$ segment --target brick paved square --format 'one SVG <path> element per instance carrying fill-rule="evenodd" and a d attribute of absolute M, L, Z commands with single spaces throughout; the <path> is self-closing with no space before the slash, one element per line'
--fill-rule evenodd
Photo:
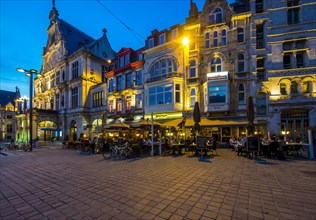
<path fill-rule="evenodd" d="M 301 160 L 294 159 L 287 163 L 274 160 L 274 165 L 264 165 L 243 157 L 239 157 L 228 149 L 217 149 L 220 156 L 211 158 L 211 163 L 198 162 L 198 158 L 178 157 L 148 157 L 137 160 L 105 161 L 100 154 L 80 156 L 74 151 L 53 147 L 32 152 L 20 152 L 0 159 L 1 170 L 0 175 L 0 219 L 6 220 L 27 218 L 36 219 L 102 219 L 208 219 L 315 219 L 316 195 L 316 189 L 315 176 L 301 172 L 307 170 L 316 172 L 315 161 Z M 21 170 L 22 163 L 27 169 Z"/>

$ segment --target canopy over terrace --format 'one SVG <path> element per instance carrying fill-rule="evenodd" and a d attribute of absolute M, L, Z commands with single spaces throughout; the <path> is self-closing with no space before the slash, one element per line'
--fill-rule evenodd
<path fill-rule="evenodd" d="M 121 122 L 117 123 L 111 124 L 106 124 L 104 127 L 104 128 L 109 129 L 129 129 L 130 127 L 129 125 Z"/>
<path fill-rule="evenodd" d="M 200 125 L 202 127 L 211 126 L 215 127 L 232 126 L 244 126 L 248 124 L 249 123 L 245 120 L 241 121 L 242 120 L 210 120 L 205 118 L 201 118 Z M 185 123 L 185 127 L 193 127 L 194 125 L 194 120 L 192 119 L 186 119 Z"/>
<path fill-rule="evenodd" d="M 149 127 L 152 125 L 152 121 L 150 120 L 141 120 L 143 121 L 136 122 L 131 124 L 131 127 L 136 128 Z M 159 127 L 163 126 L 163 124 L 153 121 L 153 125 L 156 126 L 161 126 Z"/>

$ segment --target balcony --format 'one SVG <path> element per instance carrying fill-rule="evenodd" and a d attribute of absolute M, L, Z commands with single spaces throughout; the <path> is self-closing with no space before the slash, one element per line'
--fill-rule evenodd
<path fill-rule="evenodd" d="M 169 78 L 178 77 L 182 77 L 183 74 L 181 73 L 175 72 L 171 72 L 173 73 L 168 73 L 165 75 L 163 75 L 151 77 L 148 79 L 147 79 L 146 83 L 156 82 L 157 81 L 164 80 Z"/>

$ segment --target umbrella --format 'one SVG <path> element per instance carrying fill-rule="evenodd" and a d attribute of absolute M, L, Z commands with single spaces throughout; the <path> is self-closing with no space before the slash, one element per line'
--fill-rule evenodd
<path fill-rule="evenodd" d="M 252 96 L 249 96 L 247 100 L 247 109 L 246 109 L 248 124 L 248 133 L 250 136 L 253 135 L 254 129 L 254 107 L 253 100 Z"/>
<path fill-rule="evenodd" d="M 128 129 L 131 127 L 127 124 L 123 123 L 119 122 L 120 123 L 108 124 L 103 127 L 110 129 Z"/>
<path fill-rule="evenodd" d="M 193 112 L 193 118 L 195 123 L 193 128 L 195 132 L 198 132 L 200 130 L 200 126 L 199 123 L 201 120 L 201 115 L 200 111 L 199 104 L 198 102 L 195 102 L 195 104 Z"/>

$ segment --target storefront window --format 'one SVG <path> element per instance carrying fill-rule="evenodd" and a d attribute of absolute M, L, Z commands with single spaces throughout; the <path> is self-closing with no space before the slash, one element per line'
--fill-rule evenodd
<path fill-rule="evenodd" d="M 209 104 L 214 103 L 225 103 L 226 101 L 226 95 L 227 91 L 226 86 L 212 86 L 208 88 L 209 96 Z"/>

